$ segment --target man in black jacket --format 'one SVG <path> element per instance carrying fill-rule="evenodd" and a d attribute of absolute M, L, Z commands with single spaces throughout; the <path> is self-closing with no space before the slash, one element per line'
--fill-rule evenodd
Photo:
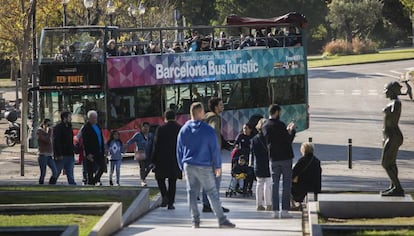
<path fill-rule="evenodd" d="M 104 154 L 104 141 L 101 129 L 97 122 L 98 118 L 97 112 L 93 110 L 89 110 L 87 114 L 88 119 L 87 123 L 83 126 L 82 131 L 82 136 L 85 154 L 86 159 L 87 177 L 87 182 L 89 185 L 93 185 L 97 184 L 101 185 L 100 180 L 103 173 L 106 169 L 106 162 Z M 97 168 L 95 173 L 95 164 Z"/>
<path fill-rule="evenodd" d="M 290 218 L 291 216 L 288 212 L 290 205 L 290 194 L 292 179 L 292 160 L 294 156 L 292 146 L 293 139 L 295 135 L 295 128 L 293 123 L 290 123 L 287 127 L 280 119 L 281 111 L 281 107 L 276 104 L 269 105 L 269 114 L 270 116 L 262 128 L 262 131 L 268 147 L 271 164 L 273 185 L 272 196 L 273 218 Z M 283 177 L 282 207 L 282 211 L 279 211 L 279 182 L 281 174 Z"/>
<path fill-rule="evenodd" d="M 175 209 L 174 205 L 176 190 L 176 180 L 182 178 L 182 174 L 177 162 L 176 149 L 177 137 L 181 127 L 175 120 L 175 112 L 172 110 L 167 110 L 164 114 L 166 124 L 158 127 L 155 133 L 154 140 L 151 162 L 155 165 L 155 175 L 162 198 L 162 208 L 168 205 L 168 209 L 172 210 Z M 168 190 L 165 182 L 168 178 Z"/>
<path fill-rule="evenodd" d="M 67 177 L 68 184 L 72 185 L 76 185 L 74 178 L 74 165 L 75 161 L 74 156 L 73 131 L 71 121 L 71 113 L 68 111 L 63 111 L 61 114 L 61 122 L 54 127 L 53 134 L 53 147 L 54 157 L 58 173 L 57 179 L 58 178 L 63 168 Z"/>

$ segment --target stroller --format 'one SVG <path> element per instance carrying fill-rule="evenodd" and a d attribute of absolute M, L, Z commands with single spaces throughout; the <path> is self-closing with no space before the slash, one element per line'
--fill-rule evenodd
<path fill-rule="evenodd" d="M 249 197 L 253 195 L 252 191 L 252 187 L 254 178 L 253 168 L 248 165 L 244 155 L 240 155 L 240 156 L 232 158 L 232 172 L 231 170 L 232 177 L 228 188 L 225 194 L 226 197 L 230 197 L 235 196 L 238 194 L 242 194 L 243 197 Z"/>

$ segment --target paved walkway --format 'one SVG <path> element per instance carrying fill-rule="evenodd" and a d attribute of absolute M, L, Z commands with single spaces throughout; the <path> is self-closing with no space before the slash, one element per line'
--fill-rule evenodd
<path fill-rule="evenodd" d="M 250 198 L 236 197 L 226 198 L 224 194 L 230 180 L 229 152 L 223 152 L 223 177 L 221 189 L 221 198 L 223 205 L 231 210 L 227 215 L 230 220 L 237 225 L 235 229 L 219 229 L 215 218 L 212 213 L 201 213 L 201 228 L 192 230 L 189 210 L 186 200 L 185 181 L 178 181 L 177 188 L 176 210 L 168 210 L 164 208 L 158 208 L 148 213 L 116 234 L 117 236 L 136 235 L 178 235 L 182 236 L 189 235 L 262 235 L 302 235 L 302 221 L 300 212 L 292 212 L 293 219 L 272 219 L 271 212 L 256 212 L 254 196 Z M 333 145 L 321 145 L 317 148 L 322 164 L 323 173 L 322 186 L 323 191 L 370 191 L 374 193 L 388 186 L 388 179 L 379 162 L 380 149 L 355 147 L 353 168 L 348 170 L 346 155 L 342 157 L 341 150 L 346 150 L 346 146 L 340 147 Z M 24 176 L 20 176 L 20 147 L 4 148 L 0 154 L 0 185 L 20 184 L 37 185 L 38 171 L 35 150 L 30 150 L 33 154 L 25 154 L 25 171 Z M 414 182 L 412 178 L 414 174 L 414 163 L 412 159 L 414 152 L 410 151 L 400 151 L 399 156 L 400 179 L 407 192 L 414 190 Z M 138 176 L 139 171 L 137 163 L 131 159 L 124 159 L 121 169 L 121 185 L 128 186 L 138 186 L 140 182 Z M 295 156 L 298 156 L 299 144 L 308 138 L 299 134 L 294 145 Z M 75 179 L 77 183 L 81 184 L 81 165 L 75 165 Z M 152 172 L 148 179 L 149 186 L 157 186 Z M 65 176 L 60 176 L 57 185 L 67 185 Z M 102 177 L 104 187 L 108 187 L 107 174 Z"/>

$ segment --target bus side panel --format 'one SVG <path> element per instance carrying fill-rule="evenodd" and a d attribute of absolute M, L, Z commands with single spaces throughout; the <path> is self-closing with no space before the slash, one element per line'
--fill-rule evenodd
<path fill-rule="evenodd" d="M 258 48 L 253 47 L 241 50 L 217 51 L 185 53 L 157 54 L 140 55 L 128 57 L 111 57 L 107 59 L 108 85 L 109 88 L 121 88 L 169 84 L 235 80 L 258 78 L 278 77 L 305 74 L 304 57 L 303 47 L 273 48 Z"/>
<path fill-rule="evenodd" d="M 222 118 L 222 131 L 223 137 L 227 140 L 234 140 L 239 133 L 242 129 L 243 125 L 248 122 L 250 117 L 254 115 L 261 115 L 267 119 L 268 117 L 268 107 L 264 107 L 260 108 L 254 108 L 235 110 L 226 110 L 221 114 Z M 286 105 L 282 106 L 283 110 L 281 120 L 287 124 L 293 121 L 296 125 L 297 131 L 302 131 L 308 128 L 307 125 L 307 104 L 294 104 L 292 105 Z"/>

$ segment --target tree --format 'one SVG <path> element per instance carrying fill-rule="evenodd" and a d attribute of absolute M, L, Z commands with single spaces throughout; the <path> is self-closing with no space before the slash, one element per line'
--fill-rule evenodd
<path fill-rule="evenodd" d="M 368 38 L 376 23 L 381 19 L 382 15 L 381 10 L 382 12 L 383 3 L 378 0 L 357 0 L 353 1 L 345 0 L 333 0 L 328 6 L 329 11 L 327 18 L 333 28 L 344 34 L 347 41 L 352 41 L 353 37 L 364 38 Z"/>
<path fill-rule="evenodd" d="M 412 33 L 411 38 L 412 36 L 412 43 L 414 47 L 414 0 L 400 0 L 400 1 L 406 8 L 410 12 L 410 16 L 412 25 Z"/>

